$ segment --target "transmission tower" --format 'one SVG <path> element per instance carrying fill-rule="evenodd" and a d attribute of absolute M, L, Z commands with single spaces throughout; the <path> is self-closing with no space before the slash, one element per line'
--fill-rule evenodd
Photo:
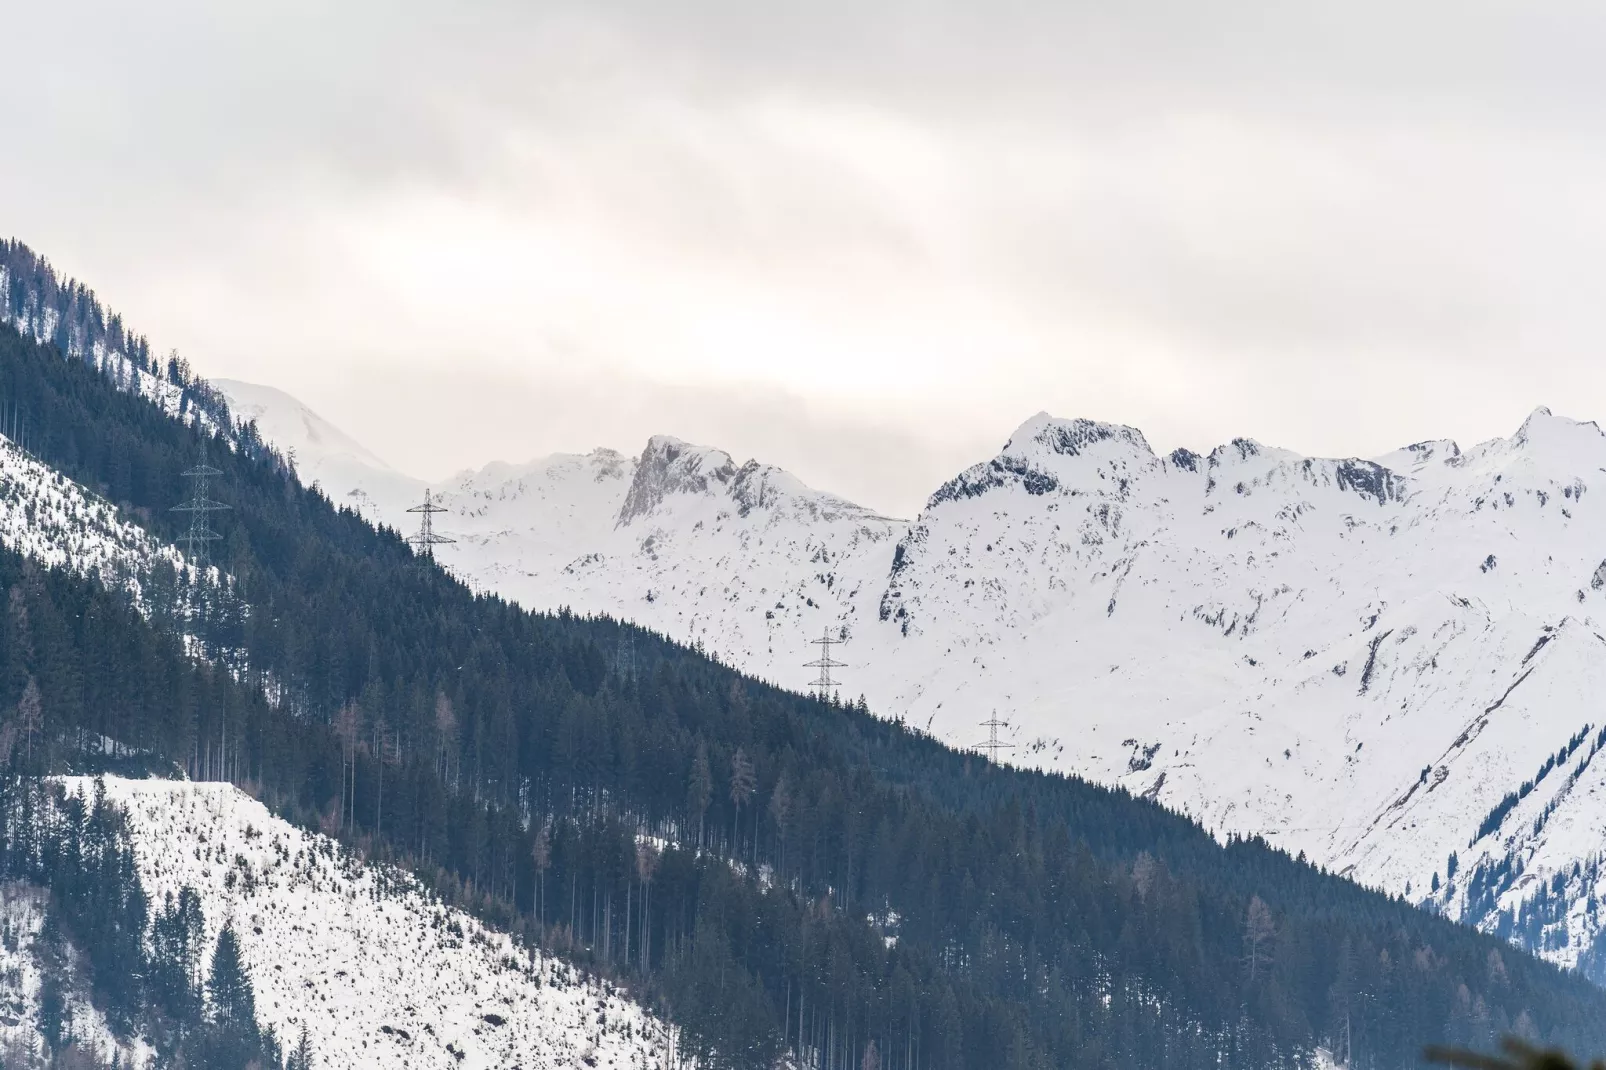
<path fill-rule="evenodd" d="M 845 663 L 834 660 L 831 656 L 831 646 L 841 644 L 841 640 L 832 638 L 829 628 L 823 631 L 821 639 L 811 641 L 811 645 L 820 646 L 823 650 L 819 659 L 805 663 L 804 667 L 820 669 L 819 678 L 810 682 L 809 686 L 817 690 L 819 699 L 829 702 L 839 682 L 832 679 L 832 669 L 848 667 Z"/>
<path fill-rule="evenodd" d="M 434 554 L 433 548 L 437 545 L 455 543 L 455 539 L 436 533 L 433 528 L 433 514 L 448 512 L 446 508 L 435 503 L 432 499 L 430 491 L 426 489 L 423 504 L 407 509 L 407 512 L 421 514 L 419 531 L 405 540 L 414 547 L 416 555 L 433 560 Z"/>
<path fill-rule="evenodd" d="M 1011 742 L 999 738 L 998 733 L 999 727 L 1008 727 L 1007 722 L 998 719 L 994 710 L 993 716 L 988 720 L 981 722 L 981 726 L 987 728 L 989 733 L 987 740 L 977 744 L 977 749 L 985 752 L 991 764 L 998 765 L 998 757 L 1001 750 L 1013 749 L 1015 745 Z"/>
<path fill-rule="evenodd" d="M 211 544 L 223 537 L 212 529 L 208 518 L 211 514 L 230 510 L 230 506 L 208 498 L 208 483 L 214 477 L 223 475 L 220 471 L 206 464 L 203 450 L 201 462 L 182 474 L 191 484 L 190 498 L 171 511 L 190 513 L 189 530 L 177 540 L 184 546 L 187 559 L 197 570 L 204 571 L 208 564 Z"/>

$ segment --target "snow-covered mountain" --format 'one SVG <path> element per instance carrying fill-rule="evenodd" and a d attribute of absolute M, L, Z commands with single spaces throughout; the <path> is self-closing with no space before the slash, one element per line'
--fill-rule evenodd
<path fill-rule="evenodd" d="M 453 480 L 442 497 L 451 514 L 443 523 L 461 542 L 440 556 L 475 582 L 538 609 L 559 606 L 624 615 L 731 658 L 761 673 L 796 660 L 806 632 L 851 616 L 891 554 L 902 524 L 834 496 L 811 489 L 783 471 L 751 460 L 738 466 L 728 454 L 656 435 L 636 459 L 603 449 L 584 456 L 559 456 L 518 468 L 490 468 Z"/>
<path fill-rule="evenodd" d="M 227 784 L 105 778 L 106 797 L 126 812 L 141 883 L 153 903 L 188 885 L 200 894 L 208 950 L 225 923 L 232 920 L 255 991 L 258 1019 L 282 1037 L 296 1038 L 305 1026 L 321 1067 L 436 1068 L 570 1067 L 591 1070 L 654 1070 L 666 1064 L 666 1027 L 617 990 L 487 928 L 459 910 L 443 906 L 406 873 L 365 864 L 328 838 L 305 832 L 273 816 L 262 804 Z M 0 1041 L 26 1042 L 36 1031 L 39 987 L 30 951 L 44 917 L 40 892 L 18 884 L 0 890 L 0 915 L 8 934 L 0 961 Z M 138 1041 L 117 1043 L 87 1001 L 79 999 L 75 1014 L 82 1043 L 109 1057 L 115 1050 L 126 1066 L 153 1066 L 151 1049 Z M 89 795 L 94 784 L 85 778 L 67 778 L 68 791 Z"/>
<path fill-rule="evenodd" d="M 618 614 L 723 655 L 760 675 L 800 687 L 799 652 L 826 627 L 837 629 L 880 595 L 870 591 L 890 565 L 896 541 L 908 525 L 806 485 L 781 469 L 665 436 L 653 436 L 638 457 L 603 448 L 584 454 L 560 454 L 520 464 L 495 463 L 457 475 L 434 487 L 397 473 L 327 422 L 281 391 L 228 381 L 216 383 L 236 413 L 256 420 L 265 438 L 294 454 L 304 481 L 318 482 L 331 500 L 403 530 L 415 529 L 417 518 L 406 513 L 430 488 L 448 512 L 435 526 L 457 542 L 438 551 L 439 560 L 468 582 L 539 610 L 560 607 Z"/>
<path fill-rule="evenodd" d="M 1240 438 L 1206 453 L 1156 454 L 1137 429 L 1039 414 L 1021 426 L 999 453 L 939 487 L 915 521 L 904 524 L 807 488 L 781 471 L 659 436 L 636 459 L 605 450 L 462 474 L 445 487 L 443 529 L 460 540 L 439 556 L 467 579 L 531 606 L 617 614 L 712 650 L 752 673 L 801 689 L 822 628 L 843 641 L 844 691 L 960 745 L 975 744 L 993 711 L 1009 723 L 1014 760 L 1121 785 L 1193 815 L 1217 831 L 1258 834 L 1352 876 L 1516 937 L 1562 962 L 1591 961 L 1605 832 L 1606 762 L 1593 763 L 1606 721 L 1596 697 L 1606 682 L 1606 509 L 1592 487 L 1606 477 L 1606 438 L 1598 428 L 1537 409 L 1515 434 L 1463 450 L 1450 441 L 1421 442 L 1373 460 L 1308 458 Z M 403 504 L 368 495 L 374 516 L 407 527 Z"/>
<path fill-rule="evenodd" d="M 1591 762 L 1603 719 L 1594 697 L 1605 677 L 1606 515 L 1587 491 L 1606 469 L 1606 439 L 1597 428 L 1538 410 L 1512 435 L 1462 451 L 1450 442 L 1421 443 L 1375 461 L 1310 459 L 1241 439 L 1202 455 L 1181 450 L 1159 458 L 1134 429 L 1036 416 L 994 458 L 941 487 L 902 541 L 881 604 L 880 646 L 892 660 L 882 707 L 935 718 L 934 729 L 956 739 L 979 708 L 993 707 L 1017 725 L 1026 760 L 1120 784 L 1192 814 L 1218 830 L 1260 834 L 1356 877 L 1496 928 L 1507 926 L 1560 961 L 1576 961 L 1596 939 L 1593 909 L 1562 910 L 1546 934 L 1499 919 L 1602 853 L 1598 780 L 1606 771 Z M 1593 894 L 1568 897 L 1568 906 L 1587 907 Z"/>

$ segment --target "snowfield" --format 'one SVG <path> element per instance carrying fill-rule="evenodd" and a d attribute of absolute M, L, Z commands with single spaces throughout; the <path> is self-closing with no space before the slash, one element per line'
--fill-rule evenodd
<path fill-rule="evenodd" d="M 142 882 L 155 907 L 186 884 L 199 891 L 205 911 L 208 949 L 227 920 L 233 920 L 256 992 L 259 1021 L 292 1045 L 305 1025 L 321 1066 L 391 1068 L 582 1068 L 586 1070 L 649 1070 L 663 1066 L 664 1026 L 614 988 L 582 977 L 572 966 L 520 947 L 458 910 L 443 906 L 403 872 L 364 864 L 326 837 L 302 831 L 273 816 L 263 805 L 227 784 L 106 778 L 107 798 L 126 809 Z M 68 790 L 93 794 L 93 780 L 67 777 Z"/>
<path fill-rule="evenodd" d="M 606 450 L 466 472 L 439 489 L 449 510 L 437 527 L 459 540 L 438 557 L 463 578 L 531 607 L 614 614 L 711 651 L 745 671 L 802 690 L 823 629 L 844 641 L 843 698 L 864 694 L 876 713 L 902 717 L 961 747 L 977 744 L 993 711 L 1010 724 L 1011 760 L 1120 785 L 1191 815 L 1219 833 L 1257 834 L 1347 875 L 1512 937 L 1565 964 L 1583 962 L 1601 931 L 1594 908 L 1606 827 L 1599 819 L 1606 765 L 1591 760 L 1606 714 L 1595 698 L 1606 686 L 1606 445 L 1599 428 L 1536 410 L 1515 434 L 1470 447 L 1428 440 L 1371 460 L 1309 458 L 1240 438 L 1205 453 L 1156 454 L 1137 429 L 1039 414 L 1021 426 L 998 453 L 939 487 L 913 522 L 894 521 L 809 488 L 779 470 L 659 436 L 636 459 Z M 364 473 L 347 452 L 331 495 L 405 531 L 424 485 Z"/>

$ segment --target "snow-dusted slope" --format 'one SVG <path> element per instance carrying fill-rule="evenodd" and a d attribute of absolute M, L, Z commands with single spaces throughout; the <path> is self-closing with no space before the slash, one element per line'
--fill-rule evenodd
<path fill-rule="evenodd" d="M 583 1068 L 587 1070 L 643 1070 L 663 1066 L 663 1026 L 624 996 L 557 961 L 515 946 L 509 938 L 434 900 L 405 874 L 361 864 L 324 836 L 306 833 L 274 817 L 264 806 L 229 785 L 109 778 L 106 797 L 127 810 L 142 884 L 154 903 L 189 884 L 201 894 L 209 943 L 232 917 L 256 992 L 259 1020 L 292 1040 L 306 1026 L 321 1066 L 352 1068 Z M 68 780 L 71 791 L 92 792 L 92 781 Z"/>
<path fill-rule="evenodd" d="M 606 451 L 466 474 L 448 486 L 442 527 L 461 540 L 439 554 L 450 567 L 531 607 L 614 613 L 705 646 L 748 671 L 800 689 L 811 679 L 809 641 L 826 628 L 843 641 L 844 691 L 960 745 L 975 744 L 991 712 L 1010 722 L 1014 760 L 1121 784 L 1193 815 L 1220 832 L 1256 833 L 1370 883 L 1514 934 L 1563 961 L 1576 961 L 1596 936 L 1591 861 L 1606 852 L 1606 825 L 1599 818 L 1606 764 L 1589 761 L 1606 716 L 1595 697 L 1606 684 L 1606 504 L 1606 439 L 1597 428 L 1537 410 L 1514 435 L 1462 450 L 1454 442 L 1422 442 L 1374 460 L 1308 458 L 1241 439 L 1207 452 L 1157 455 L 1135 429 L 1040 414 L 1023 424 L 998 454 L 941 486 L 912 524 L 898 524 L 801 486 L 782 472 L 660 437 L 635 460 Z M 1545 931 L 1532 904 L 1544 890 Z"/>
<path fill-rule="evenodd" d="M 31 558 L 48 567 L 66 567 L 81 574 L 97 576 L 110 586 L 124 588 L 138 596 L 138 577 L 160 559 L 183 568 L 183 556 L 174 548 L 159 543 L 143 528 L 122 516 L 114 506 L 23 451 L 5 437 L 0 435 L 0 546 Z"/>

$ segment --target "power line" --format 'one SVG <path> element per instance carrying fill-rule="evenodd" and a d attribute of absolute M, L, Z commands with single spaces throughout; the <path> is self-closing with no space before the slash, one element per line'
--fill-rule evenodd
<path fill-rule="evenodd" d="M 200 462 L 182 474 L 191 484 L 191 497 L 171 510 L 175 512 L 186 512 L 190 514 L 189 529 L 177 540 L 184 546 L 186 557 L 197 570 L 204 571 L 209 563 L 211 543 L 218 541 L 223 537 L 212 528 L 208 518 L 211 514 L 231 510 L 229 505 L 208 498 L 208 484 L 211 479 L 223 475 L 221 471 L 206 465 L 204 446 Z"/>
<path fill-rule="evenodd" d="M 832 678 L 832 669 L 849 667 L 845 663 L 834 660 L 831 655 L 831 646 L 842 644 L 841 640 L 832 638 L 829 628 L 825 628 L 820 639 L 811 641 L 811 645 L 821 646 L 822 650 L 821 657 L 804 665 L 808 668 L 818 668 L 821 672 L 817 679 L 810 682 L 808 686 L 816 690 L 821 701 L 829 701 L 840 682 Z"/>
<path fill-rule="evenodd" d="M 433 560 L 435 545 L 455 543 L 455 539 L 436 533 L 433 528 L 433 515 L 448 512 L 446 508 L 435 503 L 430 491 L 426 488 L 423 504 L 408 508 L 407 512 L 420 514 L 420 526 L 419 531 L 405 540 L 412 546 L 418 556 Z"/>
<path fill-rule="evenodd" d="M 992 717 L 980 723 L 981 727 L 987 728 L 989 732 L 987 740 L 977 744 L 977 749 L 985 752 L 990 763 L 997 765 L 1000 750 L 1014 749 L 1015 744 L 1006 740 L 1001 740 L 998 735 L 998 728 L 1003 727 L 1008 727 L 1008 723 L 997 718 L 995 710 Z"/>

